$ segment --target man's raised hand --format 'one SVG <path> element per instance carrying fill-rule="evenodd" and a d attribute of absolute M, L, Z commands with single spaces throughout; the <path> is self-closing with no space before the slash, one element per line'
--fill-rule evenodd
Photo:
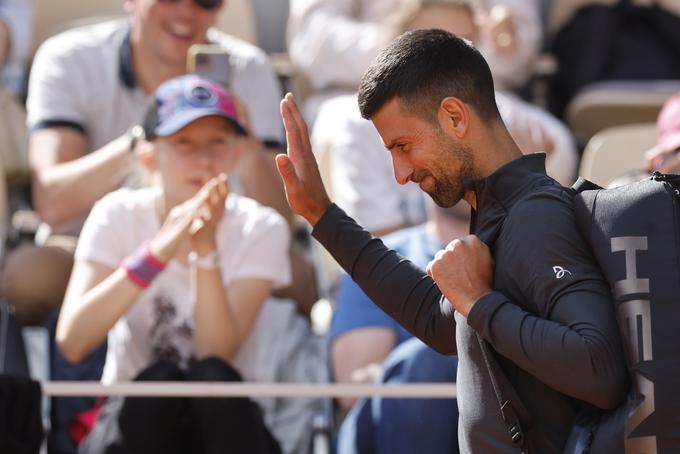
<path fill-rule="evenodd" d="M 286 131 L 286 137 L 288 145 L 288 153 L 276 155 L 276 164 L 284 183 L 288 203 L 293 211 L 303 217 L 313 226 L 328 208 L 331 203 L 321 179 L 317 163 L 313 154 L 307 128 L 305 123 L 292 95 L 288 93 L 281 102 L 280 109 Z"/>

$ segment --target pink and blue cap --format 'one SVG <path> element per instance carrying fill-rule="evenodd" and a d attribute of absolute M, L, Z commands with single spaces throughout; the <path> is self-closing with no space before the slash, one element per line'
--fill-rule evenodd
<path fill-rule="evenodd" d="M 185 75 L 165 82 L 158 87 L 155 94 L 155 102 L 145 120 L 144 128 L 148 138 L 171 135 L 200 118 L 207 116 L 217 116 L 225 118 L 235 129 L 237 134 L 246 135 L 246 130 L 239 121 L 235 100 L 229 91 L 218 84 L 202 77 L 195 75 Z"/>

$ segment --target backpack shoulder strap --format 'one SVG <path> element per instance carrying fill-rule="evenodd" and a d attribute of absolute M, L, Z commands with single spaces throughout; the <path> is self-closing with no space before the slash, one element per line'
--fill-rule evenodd
<path fill-rule="evenodd" d="M 520 449 L 522 454 L 528 454 L 528 439 L 526 435 L 529 425 L 529 416 L 528 412 L 520 400 L 498 364 L 493 351 L 485 340 L 478 334 L 476 334 L 480 347 L 491 381 L 494 392 L 500 411 L 503 420 L 506 426 L 509 435 L 513 443 Z M 510 396 L 515 397 L 510 401 Z"/>
<path fill-rule="evenodd" d="M 581 177 L 579 177 L 575 183 L 570 187 L 574 192 L 579 193 L 589 190 L 596 190 L 603 189 L 602 187 L 592 182 Z"/>

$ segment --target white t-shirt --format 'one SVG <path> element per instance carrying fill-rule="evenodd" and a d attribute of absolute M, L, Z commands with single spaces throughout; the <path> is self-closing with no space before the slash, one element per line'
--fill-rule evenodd
<path fill-rule="evenodd" d="M 141 122 L 152 97 L 136 84 L 132 67 L 129 39 L 129 20 L 123 19 L 72 29 L 48 39 L 37 51 L 31 70 L 27 102 L 27 122 L 29 129 L 56 126 L 69 126 L 80 130 L 86 134 L 90 151 L 98 149 L 127 131 L 132 125 Z M 229 52 L 232 77 L 231 87 L 248 109 L 254 134 L 263 141 L 283 143 L 283 130 L 279 115 L 280 87 L 273 68 L 264 52 L 255 46 L 211 28 L 208 34 L 208 40 L 221 46 Z"/>
<path fill-rule="evenodd" d="M 102 379 L 102 383 L 131 380 L 142 370 L 156 360 L 165 359 L 185 365 L 193 353 L 193 319 L 194 303 L 191 297 L 189 268 L 173 260 L 167 266 L 138 298 L 130 310 L 113 326 L 108 335 L 108 351 Z M 292 278 L 288 256 L 289 234 L 284 219 L 274 210 L 242 196 L 231 194 L 227 198 L 224 216 L 218 227 L 217 244 L 223 281 L 226 286 L 237 279 L 246 278 L 269 279 L 277 287 L 288 284 Z M 156 209 L 161 192 L 158 187 L 137 190 L 121 189 L 111 193 L 98 202 L 92 210 L 81 233 L 75 256 L 76 260 L 96 262 L 115 269 L 146 240 L 151 240 L 160 229 L 160 220 Z M 257 321 L 232 362 L 246 380 L 258 380 L 256 352 L 260 347 Z M 266 302 L 259 317 L 269 309 Z"/>

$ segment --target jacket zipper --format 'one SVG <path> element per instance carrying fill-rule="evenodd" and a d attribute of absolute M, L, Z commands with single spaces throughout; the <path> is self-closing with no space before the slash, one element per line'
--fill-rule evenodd
<path fill-rule="evenodd" d="M 673 207 L 674 219 L 675 247 L 676 245 L 676 265 L 678 270 L 680 270 L 680 264 L 678 260 L 680 256 L 680 184 L 677 186 L 673 183 L 680 183 L 680 177 L 680 176 L 672 176 L 660 174 L 656 171 L 652 178 L 656 181 L 661 182 L 671 198 Z M 678 274 L 678 278 L 680 281 L 680 271 Z"/>

